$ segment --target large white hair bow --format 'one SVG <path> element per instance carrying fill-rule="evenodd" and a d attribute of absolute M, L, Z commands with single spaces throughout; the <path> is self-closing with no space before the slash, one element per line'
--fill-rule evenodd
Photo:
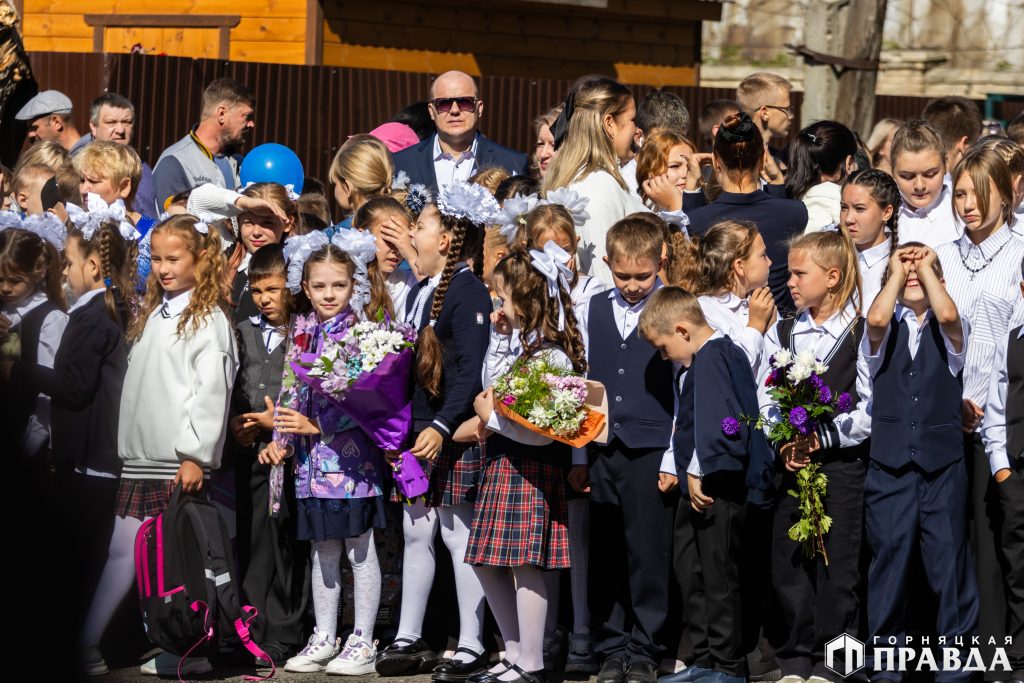
<path fill-rule="evenodd" d="M 541 202 L 537 194 L 522 195 L 518 194 L 505 200 L 501 209 L 502 213 L 500 231 L 506 238 L 509 244 L 513 246 L 520 226 L 524 224 L 524 216 Z"/>
<path fill-rule="evenodd" d="M 376 240 L 371 232 L 352 229 L 342 229 L 337 231 L 331 239 L 331 244 L 346 252 L 352 258 L 356 265 L 356 270 L 354 276 L 354 288 L 350 300 L 350 305 L 358 317 L 363 318 L 366 306 L 370 300 L 371 290 L 368 274 L 368 264 L 376 257 Z"/>
<path fill-rule="evenodd" d="M 300 292 L 302 287 L 302 277 L 304 265 L 312 253 L 329 244 L 329 239 L 323 232 L 314 231 L 305 235 L 291 237 L 284 242 L 283 255 L 287 264 L 287 272 L 286 285 L 293 294 Z"/>
<path fill-rule="evenodd" d="M 566 187 L 556 189 L 551 190 L 546 193 L 545 199 L 540 202 L 542 204 L 556 204 L 561 205 L 567 209 L 572 216 L 574 224 L 577 228 L 582 227 L 591 218 L 586 209 L 589 203 L 589 199 L 582 196 L 576 191 Z"/>
<path fill-rule="evenodd" d="M 74 204 L 68 204 L 67 209 L 70 220 L 82 233 L 86 240 L 91 240 L 98 229 L 106 221 L 112 221 L 118 223 L 120 235 L 126 240 L 136 241 L 142 236 L 135 227 L 128 219 L 124 201 L 120 198 L 109 204 L 95 193 L 88 193 L 86 199 L 86 206 L 85 210 Z"/>
<path fill-rule="evenodd" d="M 547 282 L 548 295 L 558 301 L 559 311 L 559 331 L 564 330 L 565 324 L 565 312 L 560 293 L 562 285 L 568 291 L 572 275 L 572 271 L 567 266 L 571 256 L 553 241 L 549 240 L 545 244 L 542 250 L 531 250 L 530 254 L 533 267 L 544 276 Z"/>
<path fill-rule="evenodd" d="M 63 250 L 67 237 L 67 230 L 65 224 L 52 213 L 46 213 L 39 215 L 33 215 L 23 218 L 19 227 L 35 234 L 49 242 L 59 251 Z"/>
<path fill-rule="evenodd" d="M 438 191 L 437 200 L 437 207 L 442 214 L 458 218 L 466 218 L 475 225 L 484 226 L 496 224 L 501 221 L 501 210 L 493 195 L 484 187 L 471 183 L 460 181 L 456 181 L 451 184 L 442 186 Z"/>

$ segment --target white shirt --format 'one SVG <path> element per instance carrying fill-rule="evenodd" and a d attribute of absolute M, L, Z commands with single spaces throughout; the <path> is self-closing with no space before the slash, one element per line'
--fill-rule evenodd
<path fill-rule="evenodd" d="M 1024 260 L 1024 241 L 1014 238 L 1009 230 L 1000 228 L 979 245 L 975 245 L 966 234 L 957 241 L 940 245 L 936 251 L 943 267 L 946 289 L 962 316 L 969 320 L 972 334 L 971 342 L 967 349 L 963 375 L 964 397 L 983 409 L 986 404 L 990 381 L 994 368 L 996 349 L 1001 339 L 1007 336 L 1009 330 L 1024 322 L 1024 304 L 1020 290 L 1022 260 Z"/>
<path fill-rule="evenodd" d="M 838 432 L 838 444 L 829 442 L 831 436 L 825 431 L 819 430 L 823 448 L 837 447 L 844 448 L 860 444 L 870 436 L 871 420 L 870 406 L 871 398 L 871 376 L 864 353 L 857 353 L 855 388 L 860 400 L 849 412 L 835 415 L 832 421 Z M 844 309 L 835 313 L 820 325 L 814 322 L 808 311 L 803 311 L 795 321 L 791 334 L 792 347 L 798 352 L 809 349 L 814 352 L 816 358 L 823 361 L 854 319 L 856 313 L 852 304 L 848 304 Z M 770 359 L 781 347 L 777 324 L 769 330 L 765 338 L 764 356 L 765 362 L 757 383 L 757 389 L 760 413 L 773 423 L 782 417 L 769 396 L 765 381 L 771 368 Z M 844 391 L 843 387 L 828 387 L 835 392 Z"/>
<path fill-rule="evenodd" d="M 578 307 L 596 294 L 607 290 L 607 287 L 599 280 L 591 276 L 579 274 L 575 285 L 570 293 L 570 298 L 575 308 Z"/>
<path fill-rule="evenodd" d="M 717 331 L 729 336 L 735 344 L 741 348 L 747 356 L 755 377 L 759 375 L 765 336 L 757 330 L 748 326 L 749 318 L 749 299 L 742 299 L 731 291 L 721 295 L 701 295 L 698 300 L 708 325 Z"/>
<path fill-rule="evenodd" d="M 1011 230 L 1016 237 L 1024 239 L 1024 202 L 1022 205 L 1017 207 L 1014 212 L 1014 220 L 1010 227 Z"/>
<path fill-rule="evenodd" d="M 897 303 L 893 316 L 900 322 L 906 322 L 909 329 L 908 348 L 912 359 L 916 357 L 923 334 L 928 331 L 929 325 L 935 325 L 934 313 L 930 308 L 926 311 L 923 322 L 919 323 L 917 315 L 910 309 Z M 959 352 L 955 349 L 941 326 L 939 331 L 947 353 L 947 365 L 949 372 L 956 377 L 964 367 L 969 331 L 969 321 L 961 316 L 961 322 L 963 338 Z M 872 379 L 876 376 L 884 360 L 884 352 L 892 327 L 888 326 L 875 354 L 871 352 L 871 341 L 866 333 L 862 340 L 862 352 L 867 362 Z"/>
<path fill-rule="evenodd" d="M 57 310 L 49 313 L 42 322 L 36 356 L 36 364 L 53 369 L 55 356 L 68 323 L 68 314 Z M 24 453 L 37 453 L 49 440 L 50 412 L 50 399 L 48 395 L 40 394 L 36 403 L 36 409 L 30 418 L 25 432 L 20 436 Z M 7 317 L 12 327 L 18 324 L 33 310 L 47 301 L 47 296 L 42 292 L 36 292 L 16 306 L 5 306 L 0 309 L 0 313 Z"/>
<path fill-rule="evenodd" d="M 901 204 L 899 219 L 899 245 L 913 241 L 920 242 L 934 249 L 942 244 L 959 239 L 963 233 L 963 225 L 954 214 L 951 199 L 951 188 L 945 183 L 937 199 L 923 209 L 913 209 L 905 199 Z"/>
<path fill-rule="evenodd" d="M 607 297 L 613 301 L 612 309 L 615 322 L 621 338 L 625 340 L 636 328 L 643 309 L 652 294 L 664 285 L 657 279 L 654 286 L 648 296 L 636 304 L 629 304 L 617 288 L 607 290 Z M 576 307 L 576 314 L 589 362 L 589 335 L 586 322 L 589 318 L 589 308 L 591 297 Z M 670 438 L 668 447 L 663 457 L 660 471 L 671 474 L 676 474 L 673 448 Z M 584 465 L 588 464 L 586 448 L 573 448 L 573 465 Z M 674 403 L 673 416 L 678 412 L 677 399 Z M 673 373 L 678 372 L 680 365 L 673 363 Z M 675 427 L 675 417 L 673 417 L 673 432 Z"/>
<path fill-rule="evenodd" d="M 98 296 L 103 296 L 107 290 L 103 287 L 94 289 L 87 292 L 77 299 L 75 303 L 68 311 L 68 316 L 78 309 L 82 308 L 86 305 L 93 299 Z"/>
<path fill-rule="evenodd" d="M 808 214 L 808 220 L 804 232 L 809 233 L 819 231 L 825 227 L 839 222 L 841 195 L 841 186 L 833 182 L 827 181 L 810 187 L 801 199 L 807 208 Z"/>
<path fill-rule="evenodd" d="M 443 271 L 429 278 L 428 283 L 423 286 L 418 292 L 411 309 L 406 313 L 404 305 L 401 309 L 396 308 L 397 314 L 405 323 L 418 326 L 428 299 L 430 295 L 438 285 L 443 275 Z M 408 297 L 409 291 L 405 291 L 405 300 Z"/>
<path fill-rule="evenodd" d="M 415 275 L 411 270 L 396 269 L 389 274 L 385 282 L 385 286 L 392 300 L 397 319 L 401 319 L 405 313 L 408 294 L 411 289 L 417 282 Z"/>
<path fill-rule="evenodd" d="M 994 474 L 1001 469 L 1010 468 L 1006 439 L 1006 400 L 1008 388 L 1008 375 L 1006 358 L 1009 334 L 1006 334 L 996 346 L 994 365 L 995 370 L 992 374 L 984 418 L 983 438 L 990 463 L 990 471 Z M 1017 339 L 1024 338 L 1024 327 L 1018 334 Z M 1013 457 L 1020 457 L 1024 454 L 1016 453 Z"/>
<path fill-rule="evenodd" d="M 263 316 L 258 314 L 249 317 L 250 322 L 255 326 L 259 325 L 264 346 L 268 354 L 272 352 L 285 341 L 285 336 L 279 327 L 275 326 Z"/>
<path fill-rule="evenodd" d="M 589 200 L 586 210 L 590 217 L 578 231 L 580 237 L 577 248 L 579 273 L 593 276 L 603 283 L 605 287 L 613 287 L 613 283 L 610 269 L 603 259 L 606 255 L 606 237 L 611 226 L 629 214 L 650 211 L 640 200 L 636 194 L 622 188 L 612 175 L 602 169 L 591 173 L 581 180 L 574 181 L 568 187 Z"/>
<path fill-rule="evenodd" d="M 882 243 L 863 251 L 858 251 L 858 266 L 861 277 L 862 298 L 862 311 L 868 311 L 873 301 L 882 288 L 881 282 L 891 253 L 891 241 L 887 239 Z"/>
<path fill-rule="evenodd" d="M 438 136 L 435 133 L 433 143 L 433 161 L 436 179 L 438 188 L 447 185 L 453 184 L 456 180 L 466 182 L 472 176 L 476 163 L 476 158 L 478 146 L 478 138 L 474 137 L 471 147 L 456 158 L 444 152 L 441 148 Z"/>
<path fill-rule="evenodd" d="M 629 191 L 638 197 L 639 184 L 637 176 L 637 160 L 635 156 L 620 166 L 620 173 L 628 187 Z"/>

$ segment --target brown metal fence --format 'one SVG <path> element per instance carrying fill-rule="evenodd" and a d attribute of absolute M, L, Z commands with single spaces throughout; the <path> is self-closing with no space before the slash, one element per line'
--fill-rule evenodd
<path fill-rule="evenodd" d="M 143 159 L 154 163 L 163 149 L 184 135 L 197 118 L 201 91 L 206 84 L 217 77 L 230 76 L 248 84 L 257 93 L 256 124 L 252 144 L 275 141 L 294 149 L 305 164 L 307 176 L 325 179 L 334 153 L 349 135 L 371 130 L 411 102 L 424 99 L 432 76 L 427 74 L 321 66 L 315 67 L 122 54 L 32 53 L 31 62 L 40 90 L 53 88 L 67 93 L 74 103 L 81 129 L 85 129 L 89 102 L 105 90 L 118 92 L 135 102 L 137 110 L 135 145 Z M 503 144 L 525 151 L 531 147 L 530 121 L 563 99 L 572 82 L 561 80 L 485 76 L 480 79 L 481 95 L 485 103 L 482 131 Z M 926 98 L 879 96 L 876 117 L 911 118 L 920 114 Z M 694 116 L 710 100 L 732 98 L 733 90 L 692 87 L 667 88 L 681 96 Z M 653 89 L 649 86 L 634 86 L 637 96 Z M 798 112 L 802 93 L 794 93 L 794 106 Z"/>

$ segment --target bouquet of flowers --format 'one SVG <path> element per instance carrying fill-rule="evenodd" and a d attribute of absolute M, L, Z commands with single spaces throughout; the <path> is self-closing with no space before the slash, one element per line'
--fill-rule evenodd
<path fill-rule="evenodd" d="M 375 321 L 360 322 L 348 328 L 339 340 L 327 335 L 318 353 L 301 353 L 297 360 L 291 360 L 291 366 L 297 377 L 323 395 L 344 405 L 344 410 L 367 434 L 376 446 L 384 450 L 399 450 L 411 426 L 411 394 L 408 379 L 411 371 L 416 331 L 414 327 L 381 317 Z"/>
<path fill-rule="evenodd" d="M 502 416 L 531 430 L 560 442 L 579 447 L 599 438 L 605 431 L 605 414 L 599 411 L 604 390 L 600 383 L 590 381 L 573 372 L 550 364 L 542 358 L 518 359 L 507 372 L 496 380 L 493 385 L 495 408 Z"/>
<path fill-rule="evenodd" d="M 21 340 L 19 335 L 14 332 L 8 332 L 0 338 L 0 360 L 19 360 L 21 355 Z"/>
<path fill-rule="evenodd" d="M 853 403 L 851 395 L 845 392 L 835 395 L 820 377 L 829 369 L 808 350 L 795 355 L 787 350 L 779 350 L 771 359 L 771 370 L 765 382 L 770 397 L 780 413 L 778 421 L 770 421 L 762 416 L 757 418 L 741 417 L 743 421 L 754 424 L 758 428 L 768 427 L 768 439 L 777 447 L 798 437 L 813 434 L 821 423 L 835 414 L 849 411 Z M 788 494 L 799 499 L 800 518 L 788 531 L 790 539 L 803 544 L 808 557 L 812 557 L 819 551 L 828 565 L 828 557 L 824 545 L 824 536 L 830 529 L 832 520 L 825 512 L 823 502 L 827 487 L 827 476 L 820 471 L 820 463 L 812 462 L 796 473 L 797 491 L 789 490 Z M 720 422 L 723 433 L 731 437 L 739 433 L 739 419 L 727 417 Z"/>

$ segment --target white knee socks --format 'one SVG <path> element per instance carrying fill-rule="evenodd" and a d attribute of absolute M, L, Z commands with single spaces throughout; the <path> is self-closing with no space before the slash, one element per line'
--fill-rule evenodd
<path fill-rule="evenodd" d="M 403 521 L 404 547 L 400 622 L 396 640 L 406 640 L 413 641 L 421 637 L 425 612 L 434 578 L 436 564 L 433 541 L 438 522 L 438 518 L 435 509 L 426 507 L 420 499 L 411 506 L 403 506 Z"/>
<path fill-rule="evenodd" d="M 109 553 L 83 628 L 81 643 L 82 647 L 98 646 L 107 626 L 121 602 L 131 589 L 135 578 L 134 555 L 134 543 L 142 522 L 134 517 L 118 517 L 115 520 L 109 548 Z"/>
<path fill-rule="evenodd" d="M 511 570 L 515 580 L 516 605 L 520 639 L 519 657 L 515 664 L 528 673 L 544 669 L 543 650 L 543 626 L 547 612 L 547 603 L 545 579 L 546 572 L 534 566 L 524 566 Z"/>
<path fill-rule="evenodd" d="M 459 646 L 469 649 L 477 653 L 483 652 L 482 629 L 484 610 L 484 591 L 479 579 L 471 566 L 464 562 L 469 539 L 473 513 L 473 505 L 469 503 L 438 509 L 442 538 L 452 557 L 460 621 Z M 471 661 L 471 657 L 464 653 L 457 653 L 454 658 L 459 661 Z"/>

